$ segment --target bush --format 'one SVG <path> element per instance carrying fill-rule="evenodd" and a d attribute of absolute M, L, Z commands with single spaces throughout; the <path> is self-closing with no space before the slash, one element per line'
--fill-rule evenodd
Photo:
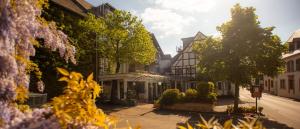
<path fill-rule="evenodd" d="M 239 108 L 238 106 L 238 109 L 236 113 L 255 113 L 256 111 L 256 107 L 255 106 L 247 107 L 240 106 Z M 226 112 L 230 113 L 234 112 L 233 106 L 227 106 Z M 263 107 L 258 107 L 260 114 L 263 109 Z"/>
<path fill-rule="evenodd" d="M 197 90 L 193 89 L 188 89 L 187 91 L 186 89 L 185 96 L 185 100 L 189 102 L 194 101 L 197 99 L 198 94 Z"/>
<path fill-rule="evenodd" d="M 161 105 L 171 105 L 177 102 L 179 102 L 180 98 L 180 91 L 177 89 L 167 89 L 167 90 L 163 92 L 162 96 L 158 99 L 158 103 Z"/>
<path fill-rule="evenodd" d="M 127 99 L 126 102 L 126 106 L 136 106 L 137 104 L 137 100 L 135 99 Z"/>
<path fill-rule="evenodd" d="M 197 97 L 198 97 L 199 100 L 213 102 L 217 100 L 217 95 L 215 91 L 215 87 L 213 83 L 211 82 L 201 82 L 197 85 L 196 89 L 198 93 Z"/>
<path fill-rule="evenodd" d="M 212 102 L 217 101 L 217 93 L 209 93 L 207 97 L 208 99 L 208 101 Z"/>
<path fill-rule="evenodd" d="M 180 102 L 184 102 L 186 98 L 186 94 L 184 92 L 180 92 L 179 96 L 179 100 Z"/>

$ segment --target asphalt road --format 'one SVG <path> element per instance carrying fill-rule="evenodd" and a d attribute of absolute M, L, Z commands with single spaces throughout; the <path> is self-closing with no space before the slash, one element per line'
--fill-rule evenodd
<path fill-rule="evenodd" d="M 266 93 L 262 93 L 262 97 L 258 102 L 258 106 L 262 106 L 264 109 L 263 108 L 263 113 L 268 117 L 266 118 L 272 119 L 281 123 L 283 123 L 290 127 L 297 129 L 300 129 L 300 102 L 287 98 L 271 95 Z M 240 98 L 241 100 L 246 102 L 251 105 L 255 105 L 255 99 L 251 97 L 251 95 L 249 91 L 245 89 L 241 88 L 240 91 Z"/>

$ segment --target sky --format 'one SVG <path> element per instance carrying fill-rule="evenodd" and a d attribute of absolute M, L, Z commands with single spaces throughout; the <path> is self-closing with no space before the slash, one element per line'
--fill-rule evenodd
<path fill-rule="evenodd" d="M 143 23 L 150 32 L 154 33 L 164 53 L 167 54 L 176 55 L 176 48 L 182 45 L 181 37 L 182 38 L 194 36 L 199 31 L 208 36 L 216 36 L 220 35 L 215 28 L 223 23 L 230 20 L 230 10 L 236 3 L 240 3 L 242 7 L 247 7 L 251 6 L 256 8 L 256 13 L 260 22 L 262 27 L 268 27 L 272 26 L 276 27 L 273 32 L 279 36 L 284 43 L 294 31 L 300 29 L 300 0 L 85 0 L 87 1 L 95 6 L 97 6 L 103 3 L 109 3 L 116 8 L 128 11 L 141 19 Z"/>

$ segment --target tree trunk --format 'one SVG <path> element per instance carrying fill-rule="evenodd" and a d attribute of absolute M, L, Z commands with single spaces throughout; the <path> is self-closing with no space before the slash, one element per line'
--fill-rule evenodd
<path fill-rule="evenodd" d="M 120 64 L 119 60 L 116 64 L 116 69 L 115 70 L 116 74 L 119 73 L 120 68 Z"/>
<path fill-rule="evenodd" d="M 112 80 L 112 84 L 111 95 L 111 102 L 113 103 L 117 102 L 115 101 L 118 100 L 117 95 L 119 91 L 118 92 L 118 88 L 117 84 L 118 86 L 118 81 L 116 80 Z M 116 48 L 116 67 L 115 74 L 118 74 L 120 69 L 120 65 L 119 52 L 119 43 L 115 44 L 117 45 Z"/>
<path fill-rule="evenodd" d="M 239 83 L 235 83 L 235 91 L 234 104 L 234 111 L 236 114 L 238 110 L 239 96 Z"/>

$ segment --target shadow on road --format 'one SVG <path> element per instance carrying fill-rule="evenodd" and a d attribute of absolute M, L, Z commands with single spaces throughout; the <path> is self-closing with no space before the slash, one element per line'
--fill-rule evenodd
<path fill-rule="evenodd" d="M 195 125 L 199 123 L 199 121 L 201 121 L 200 115 L 206 120 L 208 121 L 210 118 L 214 117 L 218 119 L 219 123 L 223 125 L 225 121 L 226 121 L 234 117 L 235 117 L 239 119 L 243 119 L 244 117 L 244 115 L 239 115 L 231 116 L 227 114 L 221 113 L 216 114 L 210 113 L 194 113 L 192 114 L 191 114 L 189 119 L 184 123 L 177 123 L 177 126 L 186 126 L 186 122 L 188 122 L 191 126 L 196 127 Z M 285 124 L 277 122 L 278 121 L 271 120 L 267 118 L 260 118 L 265 128 L 266 127 L 267 129 L 271 128 L 278 129 L 293 129 Z M 237 124 L 237 121 L 233 121 L 234 124 Z"/>
<path fill-rule="evenodd" d="M 121 105 L 111 104 L 97 104 L 97 107 L 102 109 L 104 112 L 104 113 L 109 114 L 113 112 L 115 112 L 126 109 L 130 108 L 131 107 Z"/>

